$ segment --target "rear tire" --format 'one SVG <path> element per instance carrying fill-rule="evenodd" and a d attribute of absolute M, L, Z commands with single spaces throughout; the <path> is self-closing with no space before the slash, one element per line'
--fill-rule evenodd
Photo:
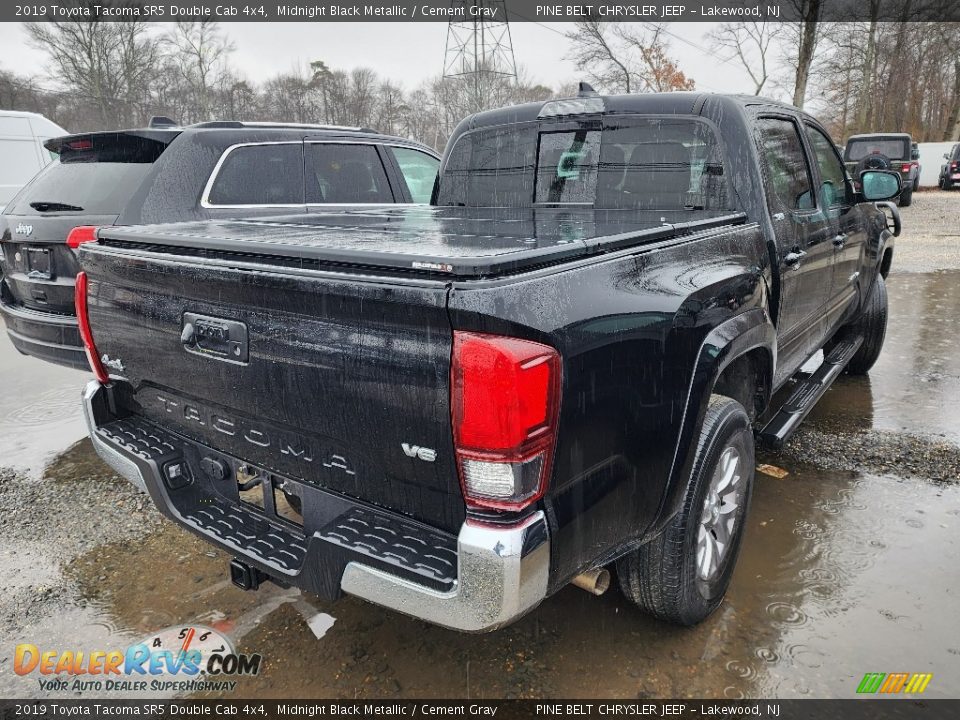
<path fill-rule="evenodd" d="M 903 192 L 902 193 L 899 199 L 899 205 L 902 207 L 909 207 L 912 203 L 913 188 L 911 187 L 910 189 Z"/>
<path fill-rule="evenodd" d="M 623 594 L 641 609 L 662 620 L 688 626 L 701 622 L 719 606 L 728 588 L 739 551 L 752 491 L 755 463 L 754 439 L 749 415 L 739 403 L 725 396 L 712 394 L 702 426 L 692 473 L 689 480 L 682 509 L 657 537 L 617 561 L 617 572 Z"/>
<path fill-rule="evenodd" d="M 887 294 L 883 277 L 878 274 L 873 286 L 870 297 L 861 315 L 851 326 L 854 331 L 863 334 L 864 340 L 860 347 L 846 367 L 846 372 L 857 375 L 865 374 L 872 368 L 879 356 L 884 342 L 888 315 L 888 307 Z"/>

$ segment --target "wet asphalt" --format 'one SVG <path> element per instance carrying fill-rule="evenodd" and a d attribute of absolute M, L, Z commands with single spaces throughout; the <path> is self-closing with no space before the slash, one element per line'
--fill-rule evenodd
<path fill-rule="evenodd" d="M 230 586 L 226 573 L 229 557 L 160 517 L 145 498 L 101 463 L 85 439 L 78 398 L 87 375 L 22 357 L 0 337 L 0 531 L 5 539 L 0 556 L 0 697 L 76 697 L 68 691 L 42 691 L 36 673 L 22 678 L 13 672 L 13 646 L 24 641 L 55 650 L 123 648 L 166 627 L 203 625 L 224 633 L 240 651 L 263 655 L 260 675 L 240 679 L 232 697 L 468 698 L 852 697 L 865 672 L 933 672 L 925 697 L 960 697 L 960 422 L 960 262 L 960 234 L 951 236 L 949 226 L 919 228 L 925 218 L 942 216 L 923 205 L 960 204 L 960 193 L 921 193 L 904 213 L 905 268 L 895 267 L 888 281 L 891 315 L 884 352 L 868 378 L 840 378 L 783 454 L 759 458 L 788 472 L 784 478 L 758 474 L 743 550 L 729 594 L 718 612 L 695 629 L 674 628 L 647 618 L 627 603 L 615 587 L 599 598 L 569 586 L 513 626 L 489 635 L 469 636 L 440 629 L 349 597 L 332 605 L 270 584 L 254 594 Z M 936 248 L 936 265 L 949 268 L 927 273 L 921 246 L 927 240 Z M 123 697 L 135 693 L 90 691 L 82 697 Z"/>

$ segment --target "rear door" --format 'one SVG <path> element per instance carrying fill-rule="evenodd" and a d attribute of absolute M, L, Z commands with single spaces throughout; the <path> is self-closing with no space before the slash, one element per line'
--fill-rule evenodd
<path fill-rule="evenodd" d="M 66 237 L 74 227 L 85 225 L 111 225 L 146 176 L 152 164 L 166 147 L 169 139 L 148 138 L 124 133 L 105 133 L 87 136 L 71 136 L 68 142 L 58 145 L 60 157 L 41 171 L 14 199 L 6 209 L 2 246 L 5 268 L 5 281 L 16 304 L 31 309 L 67 315 L 74 314 L 73 282 L 78 269 L 75 251 L 66 246 Z"/>
<path fill-rule="evenodd" d="M 777 245 L 780 285 L 778 328 L 779 352 L 776 385 L 793 374 L 807 358 L 821 346 L 826 337 L 827 328 L 824 312 L 830 298 L 834 258 L 832 239 L 835 234 L 830 218 L 818 205 L 811 168 L 805 152 L 799 124 L 794 116 L 778 115 L 760 116 L 756 122 L 760 154 L 764 172 L 767 201 Z"/>
<path fill-rule="evenodd" d="M 399 186 L 399 179 L 394 177 L 391 182 L 392 165 L 385 163 L 384 150 L 373 143 L 345 141 L 313 140 L 308 138 L 304 147 L 304 174 L 306 203 L 310 211 L 327 211 L 331 205 L 388 205 L 407 202 Z"/>
<path fill-rule="evenodd" d="M 226 149 L 217 163 L 208 180 L 201 199 L 201 205 L 210 216 L 223 218 L 246 217 L 266 214 L 301 213 L 306 211 L 304 195 L 304 148 L 301 140 L 239 143 Z"/>
<path fill-rule="evenodd" d="M 805 128 L 818 185 L 818 199 L 831 224 L 834 234 L 830 241 L 833 247 L 834 259 L 830 296 L 826 311 L 828 332 L 836 326 L 857 296 L 860 278 L 859 274 L 867 236 L 865 220 L 860 208 L 854 204 L 851 190 L 848 186 L 844 166 L 833 143 L 823 130 L 808 121 Z"/>

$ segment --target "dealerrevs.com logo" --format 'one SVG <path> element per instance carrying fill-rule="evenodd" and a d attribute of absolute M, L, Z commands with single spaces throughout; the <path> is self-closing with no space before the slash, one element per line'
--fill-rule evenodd
<path fill-rule="evenodd" d="M 206 626 L 167 627 L 123 649 L 89 651 L 76 649 L 61 650 L 41 648 L 31 643 L 20 643 L 15 647 L 14 672 L 21 677 L 37 673 L 40 687 L 46 691 L 86 692 L 190 692 L 204 690 L 233 691 L 237 683 L 232 677 L 258 675 L 263 657 L 259 654 L 238 654 L 227 636 Z"/>

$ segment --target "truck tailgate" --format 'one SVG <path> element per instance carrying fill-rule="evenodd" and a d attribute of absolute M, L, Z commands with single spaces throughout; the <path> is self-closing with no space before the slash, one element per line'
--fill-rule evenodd
<path fill-rule="evenodd" d="M 263 469 L 382 506 L 452 532 L 461 526 L 465 511 L 453 458 L 449 400 L 449 373 L 452 333 L 446 311 L 447 287 L 441 282 L 413 279 L 402 282 L 340 273 L 300 271 L 253 262 L 215 260 L 171 255 L 171 248 L 135 249 L 92 244 L 83 247 L 80 261 L 88 277 L 89 318 L 96 346 L 110 373 L 130 382 L 127 411 Z M 416 447 L 434 449 L 435 461 L 424 461 Z"/>

